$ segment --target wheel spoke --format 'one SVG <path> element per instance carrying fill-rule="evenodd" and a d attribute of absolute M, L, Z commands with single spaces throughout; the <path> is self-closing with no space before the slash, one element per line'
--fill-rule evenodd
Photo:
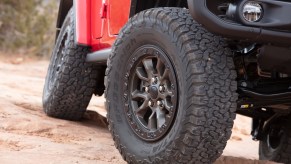
<path fill-rule="evenodd" d="M 163 73 L 161 80 L 167 80 L 165 79 L 169 78 L 170 70 L 167 68 L 166 68 Z"/>
<path fill-rule="evenodd" d="M 174 95 L 172 91 L 167 90 L 166 93 L 167 96 L 173 97 L 173 95 Z"/>
<path fill-rule="evenodd" d="M 140 88 L 140 90 L 145 89 L 143 88 L 150 85 L 149 81 L 141 81 Z"/>
<path fill-rule="evenodd" d="M 157 129 L 157 120 L 155 115 L 157 114 L 154 112 L 153 112 L 149 118 L 148 121 L 148 127 L 150 130 L 154 130 Z"/>
<path fill-rule="evenodd" d="M 140 100 L 141 99 L 146 100 L 147 98 L 147 94 L 145 93 L 140 92 L 142 91 L 135 90 L 134 93 L 133 91 L 131 95 L 133 100 Z"/>
<path fill-rule="evenodd" d="M 157 128 L 161 128 L 164 123 L 166 122 L 165 117 L 165 112 L 161 111 L 163 110 L 158 109 L 156 110 L 157 124 Z"/>
<path fill-rule="evenodd" d="M 164 81 L 164 83 L 166 85 L 164 85 L 166 89 L 165 90 L 165 95 L 167 96 L 171 96 L 171 98 L 174 94 L 171 88 L 171 85 L 169 81 L 168 80 Z"/>
<path fill-rule="evenodd" d="M 142 80 L 146 81 L 150 80 L 147 78 L 147 76 L 146 72 L 144 72 L 143 68 L 139 67 L 136 69 L 136 73 L 138 77 Z"/>
<path fill-rule="evenodd" d="M 153 77 L 154 71 L 153 63 L 152 59 L 145 59 L 142 61 L 146 71 L 148 79 L 151 79 L 152 75 Z"/>
<path fill-rule="evenodd" d="M 135 113 L 141 118 L 144 119 L 144 115 L 145 115 L 148 109 L 149 109 L 147 103 L 148 105 L 148 100 L 145 100 L 141 106 L 137 109 L 136 109 Z"/>
<path fill-rule="evenodd" d="M 171 110 L 172 106 L 172 105 L 169 101 L 165 101 L 165 109 L 169 111 Z"/>

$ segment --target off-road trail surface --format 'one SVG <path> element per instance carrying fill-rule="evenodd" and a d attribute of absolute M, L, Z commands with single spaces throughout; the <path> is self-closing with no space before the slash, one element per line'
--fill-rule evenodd
<path fill-rule="evenodd" d="M 90 105 L 86 114 L 82 120 L 78 122 L 74 122 L 56 119 L 47 117 L 43 112 L 41 99 L 44 80 L 48 64 L 48 61 L 22 61 L 22 59 L 6 59 L 2 57 L 0 60 L 0 164 L 71 164 L 75 163 L 86 164 L 121 164 L 125 163 L 117 150 L 106 125 L 106 119 L 100 115 L 107 115 L 104 106 L 104 98 L 94 98 Z M 217 160 L 216 164 L 247 164 L 272 163 L 265 161 L 257 161 L 258 155 L 258 143 L 251 140 L 250 131 L 250 119 L 243 117 L 238 117 L 233 128 L 233 134 L 224 152 L 224 156 Z"/>

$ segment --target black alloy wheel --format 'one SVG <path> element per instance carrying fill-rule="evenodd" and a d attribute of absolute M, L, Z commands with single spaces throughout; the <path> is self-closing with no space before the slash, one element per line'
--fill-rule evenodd
<path fill-rule="evenodd" d="M 128 120 L 132 128 L 141 139 L 148 141 L 156 141 L 163 137 L 167 132 L 175 119 L 175 114 L 177 109 L 178 95 L 176 77 L 173 67 L 166 54 L 156 46 L 147 45 L 140 48 L 132 55 L 136 57 L 136 64 L 126 73 L 131 75 L 130 82 L 129 81 L 130 91 L 129 106 L 130 110 L 127 110 Z M 132 121 L 131 115 L 133 115 L 136 121 Z"/>

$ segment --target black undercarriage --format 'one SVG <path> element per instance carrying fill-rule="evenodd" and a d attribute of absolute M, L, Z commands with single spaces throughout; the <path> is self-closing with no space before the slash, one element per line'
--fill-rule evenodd
<path fill-rule="evenodd" d="M 252 1 L 248 0 L 188 0 L 188 5 L 191 15 L 209 31 L 223 36 L 229 41 L 229 45 L 233 51 L 233 57 L 237 73 L 238 88 L 239 98 L 238 102 L 237 113 L 246 116 L 253 118 L 253 124 L 252 135 L 255 140 L 262 140 L 265 135 L 265 131 L 268 131 L 269 127 L 279 120 L 284 120 L 289 118 L 291 110 L 291 48 L 291 33 L 290 29 L 291 27 L 290 18 L 286 15 L 290 15 L 291 2 L 280 0 L 276 1 L 272 0 L 256 0 Z"/>
<path fill-rule="evenodd" d="M 270 70 L 265 70 L 271 68 L 261 68 L 258 58 L 266 54 L 261 54 L 262 45 L 253 44 L 249 46 L 241 49 L 234 49 L 234 59 L 237 71 L 238 77 L 237 76 L 238 86 L 239 100 L 238 102 L 237 113 L 246 116 L 253 118 L 253 124 L 252 135 L 255 140 L 261 140 L 264 135 L 263 130 L 273 121 L 280 118 L 286 117 L 290 114 L 291 110 L 291 87 L 291 78 L 289 74 L 278 72 L 274 69 Z M 275 57 L 270 62 L 279 62 Z M 276 55 L 275 51 L 273 56 L 277 56 Z"/>

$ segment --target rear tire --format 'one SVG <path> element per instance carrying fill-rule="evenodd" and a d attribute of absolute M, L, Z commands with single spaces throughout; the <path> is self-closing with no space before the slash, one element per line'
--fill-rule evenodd
<path fill-rule="evenodd" d="M 282 163 L 288 164 L 291 163 L 291 126 L 290 121 L 286 121 L 282 122 L 276 122 L 269 127 L 266 133 L 267 133 L 263 140 L 259 142 L 259 156 L 260 160 L 267 160 Z"/>
<path fill-rule="evenodd" d="M 237 93 L 236 73 L 232 58 L 232 53 L 223 39 L 208 32 L 200 25 L 194 21 L 186 9 L 174 8 L 157 8 L 144 11 L 133 17 L 121 31 L 115 43 L 109 59 L 106 74 L 106 105 L 108 112 L 109 127 L 117 148 L 128 163 L 213 163 L 222 153 L 230 136 L 236 109 Z M 165 72 L 168 71 L 167 80 L 162 77 L 160 72 Z"/>
<path fill-rule="evenodd" d="M 97 71 L 95 67 L 91 64 L 85 62 L 86 55 L 91 51 L 86 47 L 76 46 L 74 38 L 75 37 L 74 32 L 75 24 L 74 26 L 73 10 L 70 10 L 65 20 L 55 46 L 51 59 L 46 78 L 45 83 L 43 94 L 43 105 L 45 113 L 49 116 L 63 119 L 72 120 L 77 120 L 81 119 L 89 103 L 93 93 L 96 88 L 97 80 Z"/>

